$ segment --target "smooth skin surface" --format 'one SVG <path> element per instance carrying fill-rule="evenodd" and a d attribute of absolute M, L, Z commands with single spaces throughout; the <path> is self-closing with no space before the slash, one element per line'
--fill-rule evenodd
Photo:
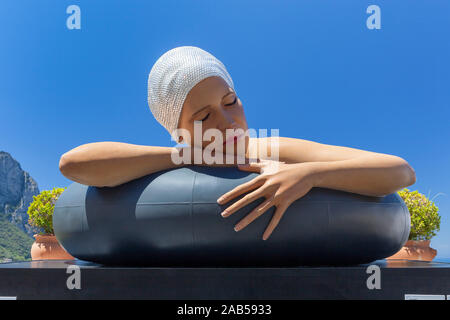
<path fill-rule="evenodd" d="M 236 147 L 238 143 L 244 143 L 244 154 L 233 150 L 234 164 L 211 164 L 215 166 L 237 166 L 240 170 L 260 173 L 256 178 L 229 191 L 218 199 L 218 203 L 224 204 L 248 192 L 244 197 L 227 207 L 221 215 L 226 218 L 251 202 L 263 196 L 266 200 L 235 225 L 235 231 L 241 230 L 273 206 L 277 207 L 262 237 L 264 240 L 268 239 L 278 224 L 289 205 L 306 194 L 313 187 L 323 187 L 372 196 L 384 196 L 415 183 L 415 172 L 405 160 L 397 156 L 340 146 L 329 145 L 290 137 L 280 137 L 252 138 L 245 136 L 241 140 L 228 142 L 225 146 L 223 154 L 225 163 L 225 156 L 230 150 L 225 148 L 231 143 Z M 187 152 L 192 161 L 195 150 L 203 150 L 212 141 L 204 141 L 198 146 L 186 138 L 187 147 L 182 148 L 168 147 L 145 146 L 116 142 L 100 142 L 85 144 L 75 148 L 62 155 L 60 161 L 60 169 L 63 175 L 72 180 L 87 185 L 112 187 L 158 171 L 182 166 L 185 164 L 174 164 L 171 157 L 172 152 L 178 152 L 181 156 Z M 178 127 L 187 130 L 194 138 L 194 121 L 202 121 L 202 135 L 207 129 L 214 128 L 221 131 L 225 142 L 227 129 L 241 129 L 245 132 L 248 128 L 242 103 L 236 93 L 219 77 L 209 77 L 198 83 L 188 94 L 184 103 Z M 278 160 L 271 159 L 271 148 L 278 146 Z M 202 162 L 198 165 L 210 165 Z"/>

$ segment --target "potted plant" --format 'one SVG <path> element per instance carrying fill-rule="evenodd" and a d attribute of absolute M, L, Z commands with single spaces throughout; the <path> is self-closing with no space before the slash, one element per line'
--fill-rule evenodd
<path fill-rule="evenodd" d="M 65 188 L 55 188 L 52 190 L 44 190 L 38 195 L 33 197 L 33 201 L 28 208 L 29 224 L 41 232 L 34 235 L 35 241 L 31 248 L 31 254 L 32 260 L 70 260 L 74 259 L 60 244 L 57 240 L 54 234 L 52 218 L 56 201 Z"/>
<path fill-rule="evenodd" d="M 440 229 L 440 216 L 438 212 L 438 208 L 432 200 L 417 191 L 411 191 L 406 188 L 398 192 L 404 201 L 409 211 L 411 219 L 411 228 L 408 240 L 399 252 L 386 259 L 402 259 L 413 260 L 432 261 L 438 252 L 430 246 L 430 240 Z"/>

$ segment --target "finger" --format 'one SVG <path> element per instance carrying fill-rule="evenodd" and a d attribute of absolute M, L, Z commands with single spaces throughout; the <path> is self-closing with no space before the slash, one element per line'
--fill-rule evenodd
<path fill-rule="evenodd" d="M 242 164 L 246 164 L 248 160 L 244 155 L 237 154 L 237 156 L 235 153 L 234 158 L 234 162 L 233 164 L 237 165 Z"/>
<path fill-rule="evenodd" d="M 279 223 L 287 207 L 287 206 L 282 205 L 284 206 L 278 206 L 274 214 L 273 215 L 271 220 L 263 235 L 263 240 L 267 240 L 270 236 Z"/>
<path fill-rule="evenodd" d="M 260 173 L 262 169 L 260 168 L 262 167 L 255 166 L 251 166 L 247 164 L 239 164 L 238 167 L 238 169 L 244 171 Z"/>
<path fill-rule="evenodd" d="M 257 207 L 250 213 L 244 218 L 238 222 L 235 226 L 235 231 L 239 231 L 246 227 L 247 225 L 251 223 L 265 212 L 271 207 L 273 206 L 273 201 L 272 203 L 273 198 L 269 198 Z"/>
<path fill-rule="evenodd" d="M 243 164 L 238 164 L 238 167 L 240 170 L 253 172 L 257 172 L 261 173 L 265 165 L 267 165 L 267 163 L 265 162 L 261 162 L 265 160 L 257 159 L 251 159 L 251 162 Z"/>
<path fill-rule="evenodd" d="M 222 216 L 224 217 L 228 217 L 229 216 L 243 207 L 257 199 L 264 196 L 264 193 L 267 191 L 263 189 L 259 189 L 257 190 L 252 192 L 246 195 L 242 198 L 236 202 L 231 205 L 222 212 Z"/>
<path fill-rule="evenodd" d="M 258 176 L 253 179 L 236 187 L 235 188 L 219 197 L 217 201 L 219 204 L 223 204 L 229 201 L 234 198 L 252 190 L 264 184 L 264 180 L 262 176 Z"/>
<path fill-rule="evenodd" d="M 248 160 L 249 161 L 238 165 L 246 166 L 247 167 L 260 168 L 266 165 L 266 162 L 263 162 L 263 160 L 259 159 L 252 158 Z"/>

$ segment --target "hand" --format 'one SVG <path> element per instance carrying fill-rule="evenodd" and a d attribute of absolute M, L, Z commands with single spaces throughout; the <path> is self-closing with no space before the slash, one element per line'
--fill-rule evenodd
<path fill-rule="evenodd" d="M 242 155 L 238 153 L 228 154 L 225 152 L 217 152 L 216 154 L 216 149 L 212 150 L 211 155 L 204 155 L 204 151 L 202 148 L 195 146 L 188 146 L 184 147 L 180 147 L 174 152 L 179 152 L 181 158 L 185 159 L 187 164 L 202 166 L 221 167 L 234 167 L 240 164 L 247 164 L 258 160 L 254 158 L 249 158 L 246 154 Z M 195 158 L 194 155 L 196 152 L 200 161 L 201 159 L 201 163 L 194 163 Z M 217 161 L 219 162 L 207 163 L 204 157 L 211 156 L 210 161 Z M 187 154 L 187 158 L 183 158 L 185 154 Z"/>
<path fill-rule="evenodd" d="M 261 160 L 261 162 L 254 162 L 249 164 L 237 165 L 239 169 L 244 171 L 259 172 L 260 175 L 224 194 L 216 201 L 220 204 L 223 204 L 238 196 L 253 190 L 254 191 L 246 195 L 241 199 L 234 203 L 222 212 L 222 217 L 228 217 L 235 212 L 248 204 L 261 197 L 265 197 L 267 199 L 257 207 L 239 222 L 235 227 L 235 231 L 240 231 L 274 205 L 276 208 L 271 220 L 263 235 L 263 240 L 267 240 L 278 224 L 284 213 L 291 203 L 308 193 L 314 185 L 314 177 L 311 163 L 302 163 L 288 164 L 281 162 L 270 160 Z"/>

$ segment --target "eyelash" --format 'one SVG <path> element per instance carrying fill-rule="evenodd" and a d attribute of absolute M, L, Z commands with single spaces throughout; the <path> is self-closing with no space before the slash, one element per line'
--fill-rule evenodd
<path fill-rule="evenodd" d="M 235 104 L 237 101 L 237 97 L 235 97 L 235 99 L 232 103 L 228 104 L 226 104 L 226 106 L 230 106 Z M 200 121 L 204 121 L 209 117 L 210 113 L 209 113 L 205 116 L 206 117 L 200 120 Z"/>
<path fill-rule="evenodd" d="M 233 102 L 229 104 L 226 105 L 229 106 L 234 105 L 237 101 L 237 96 L 235 96 L 235 98 Z"/>

